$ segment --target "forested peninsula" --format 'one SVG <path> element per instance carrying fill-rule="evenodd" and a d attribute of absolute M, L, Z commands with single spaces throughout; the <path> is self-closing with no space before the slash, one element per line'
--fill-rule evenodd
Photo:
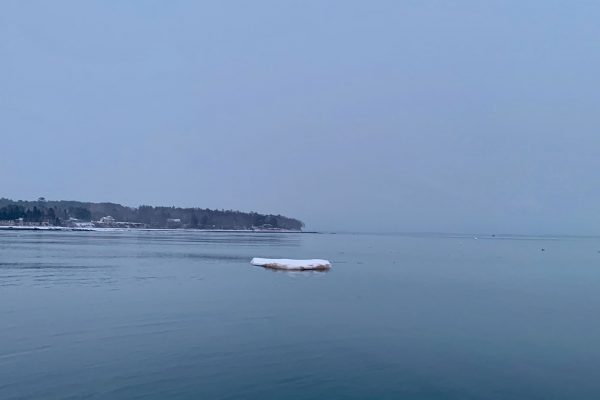
<path fill-rule="evenodd" d="M 245 212 L 230 210 L 216 210 L 199 208 L 157 207 L 145 205 L 137 207 L 130 207 L 114 203 L 100 203 L 73 201 L 52 201 L 41 197 L 35 201 L 12 200 L 5 198 L 0 198 L 0 226 L 42 226 L 112 228 L 143 228 L 242 230 L 287 230 L 300 231 L 305 226 L 300 220 L 280 215 L 264 214 L 253 212 Z"/>

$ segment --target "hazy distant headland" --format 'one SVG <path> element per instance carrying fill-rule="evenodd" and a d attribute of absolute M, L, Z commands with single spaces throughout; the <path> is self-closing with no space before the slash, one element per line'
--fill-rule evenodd
<path fill-rule="evenodd" d="M 98 203 L 74 201 L 52 201 L 41 198 L 35 201 L 12 200 L 0 197 L 0 226 L 32 226 L 87 228 L 143 228 L 246 230 L 288 230 L 301 231 L 304 225 L 300 220 L 280 215 L 263 214 L 230 210 L 216 210 L 197 208 L 163 207 L 156 207 L 143 205 L 138 207 L 129 207 L 114 203 Z"/>

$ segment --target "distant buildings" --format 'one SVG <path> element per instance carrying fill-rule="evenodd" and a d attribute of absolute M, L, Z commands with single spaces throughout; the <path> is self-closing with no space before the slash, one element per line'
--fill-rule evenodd
<path fill-rule="evenodd" d="M 111 224 L 116 223 L 116 221 L 114 217 L 110 216 L 105 216 L 101 218 L 100 219 L 98 222 L 104 224 Z"/>
<path fill-rule="evenodd" d="M 76 218 L 70 217 L 67 221 L 63 221 L 63 225 L 68 227 L 79 228 L 93 228 L 94 226 L 92 222 L 88 221 L 84 221 Z"/>
<path fill-rule="evenodd" d="M 38 226 L 50 226 L 51 224 L 47 220 L 41 221 L 25 221 L 23 217 L 20 217 L 20 218 L 8 220 L 0 220 L 0 226 L 33 226 L 31 227 Z"/>
<path fill-rule="evenodd" d="M 96 221 L 92 221 L 91 223 L 93 227 L 102 228 L 147 228 L 147 225 L 143 223 L 128 222 L 116 221 L 115 217 L 109 216 L 105 216 Z"/>
<path fill-rule="evenodd" d="M 18 218 L 20 219 L 10 220 L 0 220 L 0 226 L 23 226 L 23 218 Z"/>

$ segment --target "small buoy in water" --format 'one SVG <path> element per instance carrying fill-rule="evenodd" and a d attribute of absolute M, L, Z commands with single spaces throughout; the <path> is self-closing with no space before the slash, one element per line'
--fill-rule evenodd
<path fill-rule="evenodd" d="M 544 250 L 545 252 L 545 248 L 541 248 L 542 253 Z"/>

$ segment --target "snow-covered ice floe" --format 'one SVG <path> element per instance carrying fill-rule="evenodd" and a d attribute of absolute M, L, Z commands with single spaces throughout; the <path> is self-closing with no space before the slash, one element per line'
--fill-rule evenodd
<path fill-rule="evenodd" d="M 296 271 L 309 270 L 328 270 L 331 268 L 331 264 L 328 260 L 316 259 L 305 260 L 283 259 L 252 258 L 251 263 L 252 265 L 275 269 Z"/>

